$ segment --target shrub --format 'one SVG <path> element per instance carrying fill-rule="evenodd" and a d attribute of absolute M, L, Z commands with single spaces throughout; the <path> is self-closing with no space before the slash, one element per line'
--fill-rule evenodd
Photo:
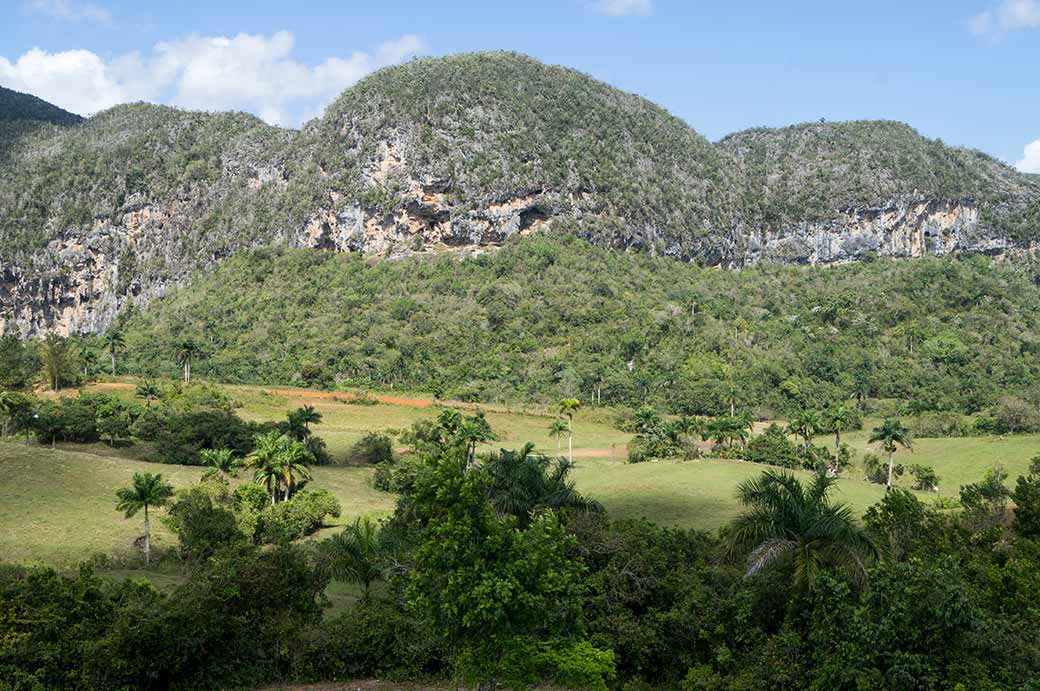
<path fill-rule="evenodd" d="M 385 461 L 377 465 L 373 480 L 373 484 L 375 488 L 385 492 L 406 493 L 411 489 L 415 482 L 418 473 L 423 464 L 421 458 L 411 455 L 406 455 L 395 461 Z"/>
<path fill-rule="evenodd" d="M 327 516 L 340 517 L 341 507 L 337 499 L 326 490 L 304 490 L 297 493 L 290 499 L 265 508 L 260 516 L 255 539 L 263 543 L 284 543 L 306 536 L 321 528 Z"/>
<path fill-rule="evenodd" d="M 780 425 L 773 422 L 763 433 L 752 438 L 749 442 L 744 452 L 744 459 L 751 462 L 774 465 L 786 468 L 797 468 L 802 461 L 798 447 L 789 437 Z"/>
<path fill-rule="evenodd" d="M 244 536 L 238 527 L 236 516 L 230 509 L 232 502 L 225 485 L 218 485 L 214 482 L 208 482 L 179 493 L 178 498 L 162 520 L 178 537 L 182 555 L 185 559 L 198 561 L 207 559 L 224 547 L 244 541 Z M 214 502 L 214 493 L 218 501 Z"/>
<path fill-rule="evenodd" d="M 930 438 L 961 437 L 970 436 L 976 433 L 976 429 L 970 419 L 960 414 L 952 412 L 929 412 L 916 416 L 912 421 L 910 427 L 915 438 Z"/>
<path fill-rule="evenodd" d="M 938 492 L 939 478 L 933 467 L 915 464 L 910 466 L 909 471 L 915 477 L 914 489 L 925 491 Z"/>
<path fill-rule="evenodd" d="M 867 453 L 863 459 L 863 466 L 867 481 L 877 484 L 886 484 L 888 475 L 888 465 L 887 460 L 873 453 Z M 905 470 L 904 466 L 896 463 L 893 467 L 893 479 L 902 476 Z"/>
<path fill-rule="evenodd" d="M 997 404 L 992 411 L 992 417 L 994 421 L 994 432 L 1007 434 L 1026 433 L 1040 431 L 1040 413 L 1034 405 L 1020 398 L 1012 396 L 1005 396 L 1000 398 Z"/>
<path fill-rule="evenodd" d="M 262 430 L 264 426 L 246 422 L 233 413 L 221 410 L 198 410 L 184 413 L 168 412 L 162 420 L 161 427 L 156 437 L 158 460 L 164 463 L 188 465 L 200 465 L 199 450 L 229 448 L 240 456 L 245 456 L 252 450 L 254 436 Z"/>
<path fill-rule="evenodd" d="M 352 464 L 361 464 L 374 465 L 393 461 L 392 441 L 389 436 L 383 433 L 373 431 L 368 433 L 352 445 L 346 457 L 346 462 Z"/>

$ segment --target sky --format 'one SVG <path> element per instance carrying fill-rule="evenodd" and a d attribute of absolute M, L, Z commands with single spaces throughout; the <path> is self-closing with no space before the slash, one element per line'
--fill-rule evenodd
<path fill-rule="evenodd" d="M 829 1 L 571 0 L 511 2 L 254 0 L 250 2 L 155 2 L 147 0 L 0 0 L 0 85 L 36 95 L 85 116 L 121 102 L 143 100 L 205 110 L 246 110 L 273 124 L 294 127 L 317 115 L 342 91 L 373 70 L 421 56 L 504 49 L 526 53 L 548 63 L 568 66 L 658 103 L 713 141 L 751 126 L 779 126 L 812 120 L 891 119 L 907 122 L 929 137 L 982 150 L 1026 171 L 1040 173 L 1040 0 L 915 0 Z"/>

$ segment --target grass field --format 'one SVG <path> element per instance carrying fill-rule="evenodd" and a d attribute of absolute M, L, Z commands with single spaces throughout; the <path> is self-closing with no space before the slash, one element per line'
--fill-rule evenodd
<path fill-rule="evenodd" d="M 41 562 L 67 568 L 96 554 L 112 555 L 120 565 L 137 559 L 131 544 L 143 531 L 141 518 L 126 520 L 115 509 L 115 489 L 128 483 L 134 472 L 160 472 L 178 488 L 199 481 L 201 468 L 148 463 L 149 449 L 142 445 L 113 449 L 103 445 L 58 445 L 57 449 L 9 440 L 0 442 L 0 535 L 0 561 Z M 763 471 L 762 465 L 714 459 L 684 462 L 670 461 L 632 465 L 624 463 L 628 435 L 613 428 L 609 411 L 581 411 L 575 422 L 575 479 L 580 490 L 601 501 L 613 517 L 644 517 L 659 524 L 715 530 L 740 512 L 733 495 L 738 483 Z M 281 392 L 259 387 L 228 387 L 245 419 L 278 420 L 289 410 L 304 404 L 315 405 L 325 418 L 314 431 L 326 439 L 333 457 L 344 455 L 351 444 L 368 430 L 398 430 L 437 412 L 423 401 L 401 398 L 402 402 L 362 405 L 336 400 L 320 392 Z M 1012 478 L 1026 471 L 1030 458 L 1040 450 L 1040 436 L 916 440 L 913 452 L 899 451 L 896 462 L 930 465 L 938 471 L 942 495 L 956 496 L 960 485 L 978 480 L 995 462 L 1005 466 Z M 314 467 L 313 486 L 326 488 L 338 497 L 345 513 L 324 534 L 360 515 L 386 516 L 393 510 L 394 497 L 371 487 L 372 469 L 353 467 Z M 529 440 L 553 454 L 557 443 L 546 434 L 552 414 L 536 408 L 501 409 L 486 406 L 487 417 L 501 440 L 487 446 L 517 447 Z M 838 482 L 838 495 L 859 513 L 882 496 L 885 488 L 862 480 L 862 473 L 854 469 Z M 860 455 L 868 449 L 869 431 L 860 431 L 843 437 Z M 160 521 L 153 521 L 156 546 L 172 546 L 174 540 Z M 129 398 L 134 391 L 127 381 L 99 387 Z M 909 485 L 912 479 L 905 475 L 900 484 Z"/>

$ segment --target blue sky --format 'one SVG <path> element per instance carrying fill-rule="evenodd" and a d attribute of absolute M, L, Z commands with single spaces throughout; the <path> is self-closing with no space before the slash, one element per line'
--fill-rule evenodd
<path fill-rule="evenodd" d="M 294 126 L 315 115 L 337 94 L 372 69 L 418 56 L 493 49 L 519 50 L 549 63 L 568 65 L 661 104 L 712 140 L 752 125 L 775 126 L 817 119 L 887 118 L 908 122 L 927 136 L 980 149 L 1033 172 L 1040 172 L 1040 0 L 983 0 L 835 2 L 710 2 L 659 0 L 574 0 L 507 2 L 286 2 L 210 3 L 103 0 L 3 0 L 5 22 L 0 27 L 0 85 L 32 92 L 76 112 L 90 113 L 125 100 L 148 100 L 196 108 L 249 110 L 276 124 Z"/>

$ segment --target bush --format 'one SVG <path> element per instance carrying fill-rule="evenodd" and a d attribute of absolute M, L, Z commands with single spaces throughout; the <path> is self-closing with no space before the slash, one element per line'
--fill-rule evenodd
<path fill-rule="evenodd" d="M 207 559 L 227 546 L 244 541 L 245 537 L 239 529 L 236 517 L 230 508 L 233 504 L 225 485 L 217 485 L 212 481 L 181 492 L 162 521 L 178 536 L 182 557 L 188 560 L 199 561 Z"/>
<path fill-rule="evenodd" d="M 230 448 L 239 456 L 245 456 L 252 450 L 254 436 L 264 429 L 263 425 L 246 422 L 233 413 L 221 410 L 199 410 L 192 412 L 168 412 L 162 419 L 161 426 L 155 438 L 159 462 L 186 465 L 200 465 L 199 450 Z"/>
<path fill-rule="evenodd" d="M 361 464 L 374 465 L 382 463 L 388 463 L 393 462 L 392 441 L 389 436 L 383 433 L 373 431 L 368 433 L 351 446 L 346 458 L 346 463 L 361 465 Z"/>
<path fill-rule="evenodd" d="M 978 433 L 971 419 L 960 414 L 952 412 L 930 412 L 919 415 L 912 419 L 910 427 L 914 438 L 938 438 L 971 436 Z"/>
<path fill-rule="evenodd" d="M 996 406 L 992 409 L 991 414 L 993 421 L 993 432 L 1000 434 L 1028 433 L 1040 431 L 1040 410 L 1030 403 L 1020 398 L 1009 396 L 1005 396 L 1000 398 Z"/>
<path fill-rule="evenodd" d="M 933 467 L 915 464 L 910 466 L 909 471 L 915 477 L 914 489 L 925 491 L 938 492 L 939 478 Z"/>
<path fill-rule="evenodd" d="M 292 665 L 293 676 L 302 679 L 336 680 L 372 677 L 401 680 L 444 674 L 447 670 L 447 654 L 442 641 L 430 631 L 410 612 L 405 611 L 391 601 L 374 598 L 360 600 L 351 611 L 335 617 L 307 631 L 293 650 Z"/>
<path fill-rule="evenodd" d="M 752 438 L 749 442 L 744 452 L 744 459 L 751 462 L 774 465 L 786 468 L 796 468 L 803 462 L 798 447 L 789 437 L 780 425 L 773 423 L 761 434 Z"/>
<path fill-rule="evenodd" d="M 886 484 L 888 475 L 888 464 L 887 460 L 873 453 L 867 453 L 863 459 L 863 465 L 866 478 L 869 481 L 876 484 Z M 893 479 L 902 476 L 905 470 L 904 466 L 900 464 L 893 465 Z"/>
<path fill-rule="evenodd" d="M 415 482 L 418 473 L 423 464 L 422 460 L 418 456 L 406 455 L 395 461 L 385 461 L 377 465 L 373 480 L 373 484 L 375 488 L 385 492 L 406 493 L 410 491 Z"/>
<path fill-rule="evenodd" d="M 260 517 L 257 530 L 258 541 L 264 543 L 286 543 L 313 533 L 323 526 L 325 517 L 329 516 L 338 518 L 342 510 L 338 501 L 332 494 L 325 490 L 308 491 L 304 490 L 297 493 L 290 499 L 265 508 Z"/>

